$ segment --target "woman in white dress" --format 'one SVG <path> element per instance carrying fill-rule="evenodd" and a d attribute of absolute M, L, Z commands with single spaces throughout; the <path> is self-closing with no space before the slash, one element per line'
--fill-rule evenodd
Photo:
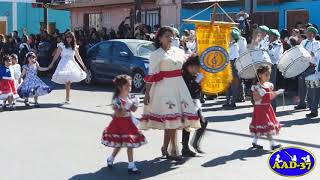
<path fill-rule="evenodd" d="M 196 129 L 200 128 L 200 123 L 196 108 L 194 105 L 192 98 L 182 76 L 182 66 L 186 59 L 184 51 L 178 48 L 171 46 L 173 35 L 173 30 L 169 27 L 162 27 L 158 32 L 155 45 L 158 49 L 150 55 L 149 74 L 145 79 L 146 83 L 146 90 L 144 102 L 145 106 L 143 115 L 141 119 L 140 126 L 141 129 L 155 129 L 164 130 L 164 141 L 161 149 L 162 155 L 169 159 L 176 160 L 180 160 L 177 153 L 176 143 L 176 130 L 185 128 L 187 129 L 191 128 Z M 167 150 L 170 143 L 171 144 L 172 150 L 170 156 Z"/>
<path fill-rule="evenodd" d="M 57 52 L 54 57 L 51 64 L 50 63 L 49 69 L 51 69 L 56 61 L 57 61 L 59 57 L 61 57 L 59 63 L 55 72 L 52 77 L 52 81 L 59 84 L 65 84 L 66 92 L 66 104 L 70 103 L 70 95 L 71 83 L 75 82 L 79 82 L 85 79 L 86 75 L 85 70 L 86 72 L 87 70 L 79 54 L 77 47 L 76 40 L 75 36 L 73 32 L 67 32 L 65 35 L 64 41 L 63 45 L 59 45 Z M 84 69 L 85 71 L 83 71 L 76 61 L 76 58 L 80 64 Z"/>

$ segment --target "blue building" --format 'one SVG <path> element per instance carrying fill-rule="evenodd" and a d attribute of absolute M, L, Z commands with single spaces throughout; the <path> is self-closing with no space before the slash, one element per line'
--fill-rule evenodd
<path fill-rule="evenodd" d="M 294 27 L 298 22 L 305 23 L 309 22 L 318 25 L 320 28 L 320 20 L 319 16 L 320 8 L 320 0 L 252 0 L 239 0 L 235 2 L 221 2 L 220 5 L 227 11 L 230 16 L 234 18 L 236 14 L 241 10 L 239 9 L 245 9 L 251 15 L 251 19 L 255 22 L 259 24 L 264 24 L 274 28 L 283 29 L 285 28 L 290 29 Z M 203 10 L 212 4 L 212 2 L 199 2 L 199 0 L 182 0 L 181 20 L 185 19 Z M 212 11 L 212 8 L 205 11 L 201 14 L 192 19 L 206 20 L 210 20 Z M 192 28 L 194 27 L 190 24 L 186 24 L 181 21 L 181 29 Z M 221 11 L 218 11 L 218 20 L 226 20 L 226 18 Z"/>
<path fill-rule="evenodd" d="M 17 30 L 19 33 L 21 35 L 24 28 L 26 28 L 28 34 L 36 34 L 40 32 L 40 29 L 43 24 L 44 14 L 44 8 L 33 8 L 31 4 L 37 0 L 11 0 L 5 1 L 5 0 L 0 2 L 0 34 L 7 34 L 13 31 L 13 30 Z M 49 32 L 59 28 L 60 32 L 64 32 L 66 29 L 70 29 L 70 14 L 68 11 L 56 10 L 48 9 L 48 16 Z"/>

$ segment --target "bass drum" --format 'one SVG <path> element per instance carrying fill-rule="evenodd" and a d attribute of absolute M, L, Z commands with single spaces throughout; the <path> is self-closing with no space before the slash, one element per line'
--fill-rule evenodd
<path fill-rule="evenodd" d="M 272 63 L 270 58 L 267 52 L 262 50 L 249 50 L 241 55 L 236 61 L 235 64 L 237 70 L 240 77 L 240 78 L 245 79 L 254 79 L 256 76 L 256 70 L 259 66 L 263 65 L 267 65 L 272 66 Z"/>
<path fill-rule="evenodd" d="M 290 49 L 285 52 L 284 53 L 280 59 L 278 66 L 279 71 L 281 72 L 284 78 L 290 78 L 295 77 L 299 75 L 307 69 L 310 65 L 311 60 L 312 58 L 309 52 L 301 45 L 300 45 Z"/>

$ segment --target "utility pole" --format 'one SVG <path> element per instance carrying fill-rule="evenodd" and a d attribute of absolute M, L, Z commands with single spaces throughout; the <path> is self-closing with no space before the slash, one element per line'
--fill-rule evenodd
<path fill-rule="evenodd" d="M 135 19 L 136 23 L 141 23 L 141 12 L 142 0 L 135 0 L 135 16 L 136 18 Z"/>
<path fill-rule="evenodd" d="M 46 7 L 42 8 L 44 9 L 44 28 L 47 32 L 48 30 L 48 8 Z"/>

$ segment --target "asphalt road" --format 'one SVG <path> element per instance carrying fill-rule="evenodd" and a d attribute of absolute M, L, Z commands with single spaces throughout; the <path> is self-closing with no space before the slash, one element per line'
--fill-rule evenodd
<path fill-rule="evenodd" d="M 112 94 L 110 85 L 103 85 L 87 87 L 80 85 L 75 85 L 71 97 L 71 105 L 61 104 L 64 100 L 64 91 L 62 86 L 55 86 L 55 90 L 50 94 L 39 98 L 42 107 L 38 109 L 25 108 L 21 102 L 17 102 L 17 110 L 10 112 L 0 112 L 0 180 L 7 180 L 120 180 L 124 179 L 187 180 L 201 179 L 205 180 L 216 179 L 237 180 L 241 179 L 246 180 L 276 180 L 284 179 L 270 170 L 267 162 L 270 151 L 258 151 L 250 149 L 252 141 L 248 128 L 251 119 L 252 107 L 250 102 L 240 103 L 236 110 L 224 110 L 221 106 L 224 97 L 206 102 L 203 108 L 204 114 L 209 123 L 201 148 L 207 153 L 195 158 L 187 159 L 178 164 L 159 158 L 162 141 L 162 132 L 157 130 L 144 131 L 148 144 L 136 150 L 134 156 L 138 166 L 144 173 L 138 176 L 128 176 L 127 171 L 127 159 L 125 149 L 120 153 L 115 162 L 115 167 L 112 171 L 106 168 L 106 159 L 112 150 L 101 145 L 100 141 L 102 132 L 105 126 L 110 122 L 112 113 L 110 105 Z M 283 127 L 280 135 L 275 138 L 285 146 L 292 145 L 306 148 L 315 154 L 316 158 L 320 160 L 320 140 L 319 136 L 320 124 L 320 119 L 308 120 L 304 118 L 306 111 L 295 112 L 287 100 L 285 106 L 279 107 L 278 118 Z M 315 170 L 309 174 L 297 179 L 310 180 L 319 179 L 320 166 L 316 166 Z M 261 143 L 269 150 L 269 142 L 261 139 Z M 142 112 L 142 104 L 135 116 L 140 116 Z"/>

